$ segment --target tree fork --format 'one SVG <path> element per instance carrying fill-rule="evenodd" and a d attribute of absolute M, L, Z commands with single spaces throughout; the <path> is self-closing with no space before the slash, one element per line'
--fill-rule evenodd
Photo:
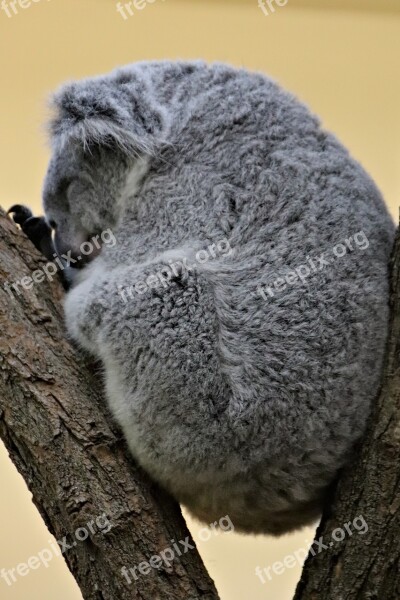
<path fill-rule="evenodd" d="M 0 434 L 14 463 L 33 494 L 33 500 L 51 533 L 60 541 L 66 536 L 70 547 L 63 555 L 80 588 L 85 600 L 218 600 L 218 594 L 195 548 L 176 555 L 169 567 L 153 568 L 146 574 L 141 573 L 137 566 L 187 538 L 194 545 L 177 503 L 153 483 L 131 458 L 119 430 L 112 420 L 103 397 L 101 367 L 92 365 L 89 359 L 72 347 L 65 335 L 61 305 L 63 290 L 57 279 L 25 285 L 31 289 L 4 287 L 5 282 L 13 283 L 47 264 L 26 237 L 0 210 Z M 104 515 L 112 527 L 107 534 L 92 523 Z M 79 528 L 86 529 L 88 538 L 80 542 L 75 534 Z M 121 570 L 124 566 L 129 570 L 126 578 Z"/>

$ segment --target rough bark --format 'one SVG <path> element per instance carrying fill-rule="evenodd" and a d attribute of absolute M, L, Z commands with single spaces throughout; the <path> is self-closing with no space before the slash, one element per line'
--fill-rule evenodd
<path fill-rule="evenodd" d="M 367 433 L 361 444 L 353 462 L 340 477 L 332 504 L 324 516 L 316 534 L 316 540 L 322 540 L 329 547 L 320 551 L 321 545 L 312 546 L 315 556 L 310 553 L 304 567 L 302 576 L 297 588 L 294 600 L 400 600 L 400 236 L 398 232 L 391 262 L 391 312 L 390 331 L 382 387 L 370 419 Z M 343 526 L 361 515 L 368 526 L 368 532 L 360 536 L 354 528 L 351 536 Z M 337 527 L 346 532 L 344 540 L 339 542 L 333 541 L 332 534 Z M 342 534 L 334 533 L 335 537 L 340 538 Z"/>
<path fill-rule="evenodd" d="M 0 220 L 0 434 L 13 461 L 33 494 L 33 499 L 50 531 L 61 541 L 66 535 L 70 547 L 64 554 L 67 564 L 78 582 L 85 600 L 122 600 L 135 598 L 142 600 L 214 600 L 219 597 L 196 549 L 185 550 L 183 545 L 178 546 L 184 554 L 175 557 L 169 568 L 152 568 L 148 574 L 142 574 L 136 569 L 137 580 L 130 574 L 131 585 L 121 573 L 123 567 L 132 568 L 173 546 L 171 540 L 178 542 L 190 536 L 177 504 L 149 480 L 130 458 L 120 433 L 110 417 L 102 395 L 101 369 L 95 367 L 67 341 L 63 327 L 60 301 L 63 294 L 59 281 L 35 283 L 30 290 L 9 293 L 3 288 L 4 281 L 15 282 L 46 263 L 27 239 L 1 211 Z M 101 515 L 106 515 L 113 528 L 106 534 Z M 87 531 L 89 537 L 84 541 L 79 541 Z M 92 523 L 98 519 L 101 529 Z"/>

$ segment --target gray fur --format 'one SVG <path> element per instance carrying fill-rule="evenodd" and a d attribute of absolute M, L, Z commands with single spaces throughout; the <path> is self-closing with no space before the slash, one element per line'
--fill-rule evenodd
<path fill-rule="evenodd" d="M 44 188 L 46 218 L 57 221 L 59 247 L 78 250 L 82 239 L 110 227 L 119 243 L 109 246 L 82 271 L 77 285 L 68 293 L 65 304 L 67 328 L 74 339 L 103 361 L 108 402 L 136 460 L 198 518 L 209 523 L 228 513 L 238 531 L 279 534 L 316 520 L 337 471 L 348 461 L 355 441 L 362 435 L 380 379 L 388 322 L 388 263 L 395 227 L 373 182 L 336 139 L 324 130 L 308 109 L 266 77 L 218 64 L 157 62 L 132 65 L 102 77 L 66 85 L 54 98 L 55 114 L 51 127 L 53 154 Z M 144 281 L 172 260 L 193 260 L 197 250 L 227 239 L 233 251 L 175 275 L 169 285 L 155 287 L 124 302 L 118 290 Z M 356 248 L 318 272 L 272 296 L 256 291 L 324 253 L 332 257 L 332 247 L 361 231 L 370 243 L 367 249 Z"/>

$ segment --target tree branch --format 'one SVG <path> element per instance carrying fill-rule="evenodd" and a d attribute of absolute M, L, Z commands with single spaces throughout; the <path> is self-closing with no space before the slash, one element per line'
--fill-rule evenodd
<path fill-rule="evenodd" d="M 101 367 L 94 367 L 72 347 L 65 336 L 60 305 L 63 292 L 58 281 L 34 283 L 29 290 L 4 288 L 4 282 L 14 282 L 46 264 L 31 243 L 1 211 L 0 216 L 0 325 L 2 334 L 0 344 L 0 433 L 13 461 L 33 494 L 33 500 L 50 530 L 59 541 L 66 536 L 71 548 L 66 551 L 65 558 L 80 587 L 85 600 L 122 600 L 136 598 L 142 600 L 201 600 L 216 600 L 218 595 L 196 549 L 187 550 L 179 542 L 188 538 L 193 545 L 178 505 L 152 482 L 132 461 L 120 433 L 111 418 L 102 395 Z M 142 566 L 143 575 L 138 566 L 173 546 L 174 541 L 183 554 L 177 552 L 169 567 L 163 562 L 160 568 Z M 112 527 L 107 534 L 104 526 L 104 515 Z M 127 566 L 130 585 L 120 570 Z"/>
<path fill-rule="evenodd" d="M 310 553 L 304 567 L 302 577 L 298 585 L 294 600 L 399 600 L 400 596 L 400 289 L 400 236 L 398 231 L 391 262 L 391 310 L 390 331 L 382 387 L 369 422 L 369 427 L 352 465 L 347 468 L 340 478 L 332 505 L 323 518 L 316 534 L 316 540 L 322 540 L 329 548 L 320 550 L 319 544 L 312 546 L 315 556 Z M 369 530 L 361 535 L 350 525 L 351 536 L 344 526 L 360 516 L 364 517 Z M 346 533 L 343 541 L 337 542 L 333 539 L 343 537 L 340 532 L 332 534 L 337 527 Z"/>

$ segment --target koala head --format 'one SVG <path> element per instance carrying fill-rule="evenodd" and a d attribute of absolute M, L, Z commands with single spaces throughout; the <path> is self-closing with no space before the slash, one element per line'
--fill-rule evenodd
<path fill-rule="evenodd" d="M 167 119 L 164 109 L 154 103 L 148 83 L 132 68 L 118 71 L 106 77 L 69 84 L 61 89 L 53 98 L 52 103 L 56 113 L 50 124 L 52 155 L 45 180 L 43 192 L 43 202 L 46 219 L 55 232 L 55 245 L 58 253 L 70 252 L 73 257 L 78 255 L 81 244 L 102 231 L 116 227 L 123 213 L 127 201 L 135 192 L 148 167 L 149 159 L 166 139 Z"/>

